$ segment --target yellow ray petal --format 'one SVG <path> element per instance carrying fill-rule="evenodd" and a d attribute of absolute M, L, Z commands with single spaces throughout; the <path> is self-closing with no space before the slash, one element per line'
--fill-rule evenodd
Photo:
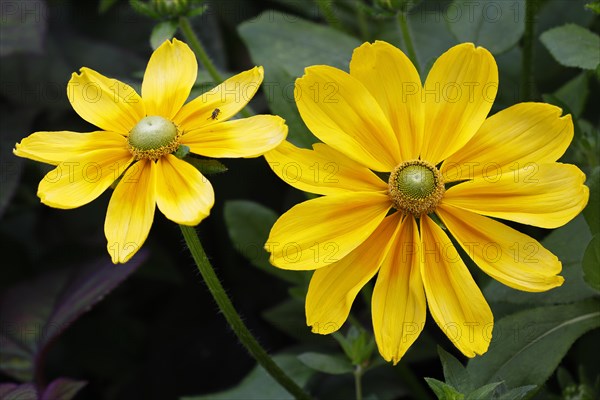
<path fill-rule="evenodd" d="M 479 129 L 489 113 L 496 95 L 498 84 L 498 72 L 494 58 L 487 50 L 481 47 L 476 48 L 470 43 L 465 43 L 453 47 L 439 57 L 428 74 L 422 93 L 425 104 L 425 122 L 422 158 L 435 165 L 464 146 Z"/>
<path fill-rule="evenodd" d="M 344 323 L 347 318 L 354 300 L 361 289 L 375 274 L 391 246 L 400 222 L 400 213 L 395 213 L 384 219 L 374 232 L 359 246 L 339 261 L 329 266 L 316 270 L 311 279 L 306 299 L 306 311 L 307 325 L 312 327 L 312 333 L 328 334 L 338 330 Z"/>
<path fill-rule="evenodd" d="M 549 164 L 530 164 L 529 167 L 506 174 L 500 173 L 497 177 L 464 182 L 456 185 L 447 190 L 444 197 L 444 202 L 451 205 L 480 214 L 546 228 L 554 228 L 564 225 L 578 214 L 586 206 L 589 195 L 589 190 L 584 184 L 585 176 L 575 165 L 556 163 Z"/>
<path fill-rule="evenodd" d="M 510 174 L 514 171 L 535 163 L 541 164 L 554 162 L 562 156 L 571 142 L 573 137 L 574 128 L 570 114 L 560 118 L 562 113 L 561 109 L 552 105 L 541 103 L 521 103 L 501 111 L 487 119 L 479 130 L 465 146 L 447 159 L 443 164 L 441 170 L 446 182 L 470 179 L 477 177 L 495 177 L 496 173 Z"/>
<path fill-rule="evenodd" d="M 321 197 L 298 204 L 281 216 L 274 225 L 271 231 L 265 247 L 271 254 L 270 261 L 273 265 L 284 269 L 301 270 L 317 269 L 334 263 L 340 260 L 361 244 L 379 225 L 392 205 L 388 195 L 383 192 L 354 192 Z"/>
<path fill-rule="evenodd" d="M 20 143 L 17 143 L 13 152 L 15 155 L 50 164 L 57 165 L 64 161 L 68 161 L 90 151 L 105 148 L 114 147 L 115 140 L 119 143 L 124 143 L 123 139 L 114 138 L 115 135 L 122 136 L 117 133 L 101 131 L 84 133 L 65 131 L 43 131 L 36 132 L 23 139 Z"/>
<path fill-rule="evenodd" d="M 346 192 L 369 191 L 387 191 L 387 184 L 378 177 L 372 171 L 329 146 L 321 143 L 314 144 L 312 150 L 298 148 L 289 142 L 285 141 L 275 149 L 265 153 L 265 157 L 272 170 L 285 182 L 301 190 L 319 194 L 333 194 Z"/>
<path fill-rule="evenodd" d="M 52 207 L 66 209 L 75 208 L 90 202 L 102 194 L 123 172 L 132 161 L 133 157 L 126 147 L 126 137 L 114 133 L 105 139 L 105 143 L 112 142 L 110 146 L 83 153 L 76 157 L 67 160 L 59 164 L 43 178 L 38 187 L 38 195 L 43 203 Z"/>
<path fill-rule="evenodd" d="M 67 87 L 67 94 L 73 108 L 84 120 L 106 131 L 113 131 L 125 135 L 145 116 L 145 108 L 140 96 L 128 85 L 115 79 L 110 79 L 95 71 L 85 67 L 80 69 L 80 74 L 73 73 Z"/>
<path fill-rule="evenodd" d="M 377 101 L 391 125 L 398 139 L 402 161 L 417 159 L 420 154 L 424 122 L 424 105 L 421 98 L 421 90 L 422 86 L 419 74 L 409 59 L 402 51 L 386 42 L 376 40 L 374 44 L 366 43 L 354 50 L 350 64 L 350 74 L 361 82 L 369 91 Z"/>
<path fill-rule="evenodd" d="M 125 263 L 140 249 L 147 237 L 152 224 L 155 210 L 156 176 L 156 164 L 152 161 L 144 159 L 132 165 L 127 171 L 115 189 L 108 206 L 104 229 L 107 240 L 107 248 L 114 264 Z"/>
<path fill-rule="evenodd" d="M 179 224 L 195 226 L 208 216 L 214 203 L 214 192 L 210 183 L 198 170 L 188 163 L 172 155 L 166 155 L 158 160 L 157 164 L 156 191 L 156 201 L 159 208 L 166 217 Z"/>
<path fill-rule="evenodd" d="M 373 293 L 372 308 L 374 335 L 381 355 L 387 360 L 397 364 L 401 358 L 412 344 L 418 337 L 425 324 L 427 307 L 421 274 L 420 246 L 419 232 L 414 218 L 410 216 L 404 219 L 394 240 L 391 249 L 381 266 Z"/>
<path fill-rule="evenodd" d="M 198 68 L 195 56 L 191 49 L 184 43 L 174 38 L 172 42 L 167 40 L 154 51 L 148 63 L 144 76 L 142 86 L 142 95 L 147 115 L 151 116 L 156 115 L 172 120 L 175 115 L 181 108 L 187 99 L 195 82 Z"/>
<path fill-rule="evenodd" d="M 460 351 L 468 357 L 472 357 L 485 353 L 491 340 L 493 325 L 493 315 L 484 297 L 447 235 L 428 217 L 423 217 L 421 221 L 421 233 L 423 261 L 421 265 L 423 281 L 429 309 L 435 321 L 446 335 Z"/>
<path fill-rule="evenodd" d="M 539 292 L 549 290 L 562 284 L 564 280 L 559 274 L 562 268 L 561 263 L 556 256 L 546 249 L 534 239 L 490 218 L 485 217 L 447 205 L 441 204 L 436 211 L 446 226 L 465 251 L 483 271 L 495 279 L 515 289 L 533 292 Z"/>
<path fill-rule="evenodd" d="M 327 144 L 358 162 L 374 170 L 390 172 L 400 161 L 399 145 L 393 130 L 376 100 L 358 80 L 345 72 L 329 66 L 314 66 L 305 69 L 305 76 L 296 80 L 295 97 L 298 109 L 304 122 L 314 135 Z"/>
<path fill-rule="evenodd" d="M 269 115 L 258 115 L 247 118 L 234 120 L 219 123 L 186 132 L 181 138 L 180 143 L 190 146 L 190 152 L 209 157 L 222 158 L 251 157 L 259 156 L 280 144 L 286 137 L 288 128 L 283 119 L 277 116 Z"/>
<path fill-rule="evenodd" d="M 186 104 L 174 118 L 174 121 L 186 132 L 198 129 L 225 121 L 236 115 L 252 99 L 259 87 L 263 79 L 264 72 L 262 67 L 255 67 L 252 69 L 238 74 L 228 79 L 213 89 L 208 91 Z M 212 117 L 215 112 L 215 118 Z"/>

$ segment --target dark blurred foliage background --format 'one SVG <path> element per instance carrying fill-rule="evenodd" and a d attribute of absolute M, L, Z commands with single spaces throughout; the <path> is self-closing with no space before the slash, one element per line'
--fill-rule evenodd
<path fill-rule="evenodd" d="M 98 1 L 1 1 L 3 20 L 14 12 L 30 12 L 28 29 L 18 33 L 3 31 L 0 82 L 2 193 L 0 197 L 0 292 L 67 267 L 77 270 L 98 260 L 109 262 L 103 230 L 104 217 L 111 192 L 107 191 L 97 200 L 76 210 L 59 210 L 42 205 L 36 195 L 37 184 L 50 166 L 12 156 L 13 144 L 35 131 L 69 130 L 83 132 L 94 130 L 73 111 L 66 96 L 66 85 L 72 73 L 85 66 L 138 87 L 151 50 L 149 38 L 157 22 L 135 13 L 126 1 L 120 0 L 101 14 Z M 79 399 L 175 399 L 181 396 L 215 392 L 236 385 L 255 364 L 239 344 L 208 293 L 184 244 L 178 227 L 157 211 L 151 233 L 144 247 L 147 251 L 145 260 L 133 274 L 72 325 L 50 346 L 43 373 L 47 382 L 63 375 L 89 383 L 75 398 Z M 224 161 L 229 171 L 208 177 L 215 188 L 216 202 L 210 217 L 197 227 L 206 250 L 231 298 L 246 322 L 269 352 L 275 353 L 283 349 L 338 349 L 333 338 L 310 335 L 302 317 L 302 299 L 295 306 L 299 320 L 280 318 L 279 329 L 269 322 L 263 313 L 288 300 L 290 284 L 252 266 L 230 241 L 223 211 L 227 200 L 252 200 L 281 213 L 306 196 L 278 180 L 262 158 Z M 318 23 L 325 22 L 313 2 L 214 0 L 205 14 L 193 20 L 194 27 L 219 69 L 233 73 L 255 66 L 236 27 L 267 10 L 278 10 Z M 397 369 L 410 367 L 416 377 L 443 378 L 434 343 L 454 352 L 447 340 L 429 320 L 427 330 Z M 535 63 L 537 94 L 553 93 L 580 72 L 557 65 L 538 42 Z M 501 94 L 494 108 L 495 112 L 518 101 L 519 51 L 511 50 L 497 56 L 501 77 Z M 550 27 L 564 21 L 599 27 L 578 3 L 577 7 L 553 1 L 543 23 Z M 458 41 L 435 25 L 427 38 L 421 26 L 420 41 L 430 47 L 420 49 L 428 56 L 436 56 Z M 579 340 L 562 364 L 575 375 L 581 359 L 590 358 L 590 346 L 598 343 L 597 331 Z M 590 78 L 580 115 L 593 124 L 598 124 L 598 81 Z M 338 387 L 353 385 L 351 378 L 339 376 L 315 379 L 312 387 L 321 388 L 322 398 L 332 398 Z M 383 38 L 401 46 L 398 31 L 388 31 L 374 19 L 365 39 Z M 354 310 L 366 328 L 371 326 L 369 312 L 359 295 Z M 270 113 L 263 91 L 250 104 L 257 113 Z M 336 2 L 342 17 L 347 15 L 355 2 Z M 408 389 L 391 391 L 387 398 L 411 397 Z M 400 373 L 380 372 L 389 381 L 401 381 Z M 366 36 L 359 25 L 348 24 L 354 36 Z M 538 240 L 548 235 L 546 231 L 528 229 Z M 15 382 L 14 378 L 0 371 L 0 382 Z M 556 377 L 548 386 L 560 392 Z M 22 331 L 21 335 L 40 335 L 44 332 Z M 503 314 L 501 305 L 494 308 L 497 318 Z M 20 328 L 3 326 L 2 331 Z M 575 149 L 570 157 L 577 161 Z"/>

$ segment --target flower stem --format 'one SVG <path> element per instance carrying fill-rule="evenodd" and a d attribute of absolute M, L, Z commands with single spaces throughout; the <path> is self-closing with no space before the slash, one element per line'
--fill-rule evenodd
<path fill-rule="evenodd" d="M 397 18 L 402 35 L 403 40 L 406 46 L 408 56 L 419 73 L 421 72 L 420 68 L 414 47 L 413 41 L 411 35 L 409 25 L 408 27 L 407 13 L 402 11 L 398 13 Z"/>
<path fill-rule="evenodd" d="M 188 18 L 183 16 L 179 18 L 179 27 L 190 46 L 215 83 L 218 84 L 222 83 L 224 80 L 207 53 L 199 38 L 194 31 Z M 239 112 L 245 117 L 249 117 L 253 115 L 253 112 L 249 111 L 249 107 L 247 106 Z"/>
<path fill-rule="evenodd" d="M 282 386 L 297 399 L 307 400 L 312 398 L 287 375 L 273 360 L 250 332 L 235 309 L 218 278 L 204 251 L 195 229 L 195 227 L 180 225 L 183 236 L 201 275 L 218 306 L 241 343 L 245 346 L 248 351 L 267 372 Z"/>
<path fill-rule="evenodd" d="M 217 70 L 214 64 L 206 52 L 200 40 L 192 28 L 188 18 L 186 17 L 179 17 L 179 26 L 190 46 L 215 83 L 220 84 L 224 79 Z"/>
<path fill-rule="evenodd" d="M 363 399 L 362 388 L 362 381 L 363 369 L 361 365 L 356 365 L 355 368 L 354 372 L 355 384 L 355 390 L 356 400 L 361 400 Z"/>
<path fill-rule="evenodd" d="M 536 0 L 525 0 L 525 30 L 523 38 L 522 63 L 521 74 L 521 101 L 529 101 L 533 99 L 533 51 L 535 27 Z"/>

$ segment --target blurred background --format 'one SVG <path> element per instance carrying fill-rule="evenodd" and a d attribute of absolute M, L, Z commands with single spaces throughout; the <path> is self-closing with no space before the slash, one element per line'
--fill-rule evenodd
<path fill-rule="evenodd" d="M 47 383 L 61 376 L 88 382 L 75 399 L 168 399 L 219 392 L 238 384 L 256 364 L 237 341 L 207 291 L 184 244 L 178 227 L 157 211 L 150 236 L 129 269 L 111 264 L 102 227 L 111 190 L 92 203 L 74 210 L 59 210 L 42 205 L 36 195 L 38 183 L 51 166 L 12 156 L 13 145 L 34 131 L 70 130 L 84 133 L 95 129 L 73 112 L 66 95 L 66 85 L 72 73 L 85 66 L 138 87 L 152 49 L 150 40 L 159 22 L 135 12 L 127 1 L 1 1 L 2 35 L 0 42 L 0 137 L 1 145 L 0 250 L 1 343 L 0 383 L 34 380 Z M 204 14 L 192 19 L 193 26 L 219 70 L 226 76 L 263 64 L 267 72 L 263 88 L 250 105 L 256 113 L 279 113 L 290 123 L 290 140 L 301 146 L 315 141 L 296 115 L 290 85 L 306 65 L 321 63 L 346 68 L 353 48 L 367 40 L 383 39 L 405 48 L 395 20 L 384 8 L 367 1 L 333 1 L 324 9 L 315 2 L 294 0 L 267 1 L 209 0 Z M 221 160 L 229 171 L 209 176 L 216 192 L 216 205 L 198 230 L 208 256 L 245 322 L 269 352 L 341 351 L 333 338 L 312 335 L 304 323 L 303 299 L 310 272 L 280 277 L 268 271 L 261 241 L 275 217 L 307 196 L 280 181 L 270 170 L 263 158 L 238 160 Z M 536 36 L 534 51 L 535 98 L 566 106 L 580 121 L 577 139 L 565 158 L 590 172 L 596 165 L 599 88 L 597 76 L 558 64 Z M 425 332 L 398 367 L 383 366 L 365 378 L 367 386 L 377 387 L 379 399 L 434 397 L 421 377 L 444 378 L 435 343 L 454 353 L 453 347 L 429 319 Z M 423 77 L 436 57 L 471 33 L 456 26 L 455 2 L 434 0 L 415 3 L 409 14 Z M 507 0 L 492 2 L 511 14 L 512 25 L 503 20 L 480 40 L 489 42 L 500 69 L 500 91 L 493 113 L 521 100 L 519 79 L 524 2 Z M 538 34 L 552 27 L 571 22 L 598 31 L 598 18 L 579 1 L 540 1 L 536 25 Z M 599 342 L 597 329 L 579 339 L 562 362 L 562 368 L 576 380 L 582 364 L 591 383 L 599 376 L 592 355 Z M 323 399 L 353 397 L 352 375 L 311 375 L 309 385 Z M 54 333 L 47 316 L 66 306 L 78 279 L 90 285 L 84 290 L 98 297 L 79 299 L 78 311 Z M 11 350 L 14 340 L 38 344 L 46 337 L 42 367 L 28 365 Z M 370 329 L 370 313 L 360 295 L 352 311 L 366 329 Z M 554 373 L 542 393 L 561 397 L 565 387 Z M 523 306 L 497 301 L 493 307 L 497 318 Z M 116 279 L 94 276 L 94 268 L 123 268 Z M 195 94 L 213 86 L 206 72 L 200 74 Z M 550 231 L 520 227 L 538 240 L 546 237 Z M 339 26 L 327 28 L 326 10 L 333 10 Z M 569 227 L 576 240 L 582 225 Z M 581 245 L 573 249 L 575 259 L 583 254 Z M 474 270 L 481 285 L 488 279 Z M 96 288 L 95 278 L 104 282 Z M 560 246 L 569 244 L 559 237 Z"/>

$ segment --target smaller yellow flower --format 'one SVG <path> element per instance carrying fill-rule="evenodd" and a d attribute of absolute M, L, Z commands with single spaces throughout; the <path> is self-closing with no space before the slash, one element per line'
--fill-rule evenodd
<path fill-rule="evenodd" d="M 101 130 L 84 133 L 66 131 L 33 133 L 15 146 L 14 155 L 56 165 L 39 183 L 38 194 L 43 204 L 62 209 L 76 208 L 93 201 L 121 177 L 109 202 L 105 223 L 107 247 L 114 263 L 124 263 L 134 255 L 147 238 L 157 206 L 168 219 L 183 225 L 196 225 L 208 216 L 214 203 L 214 193 L 211 184 L 195 167 L 171 154 L 181 146 L 186 146 L 190 152 L 208 157 L 257 157 L 277 146 L 287 136 L 287 126 L 279 116 L 259 115 L 243 119 L 231 120 L 253 97 L 263 79 L 263 67 L 257 67 L 232 77 L 215 88 L 184 105 L 196 80 L 198 67 L 194 54 L 185 43 L 175 39 L 165 42 L 152 54 L 143 78 L 141 97 L 127 84 L 104 76 L 88 68 L 81 68 L 80 74 L 73 74 L 67 86 L 67 95 L 75 111 L 84 119 Z"/>

